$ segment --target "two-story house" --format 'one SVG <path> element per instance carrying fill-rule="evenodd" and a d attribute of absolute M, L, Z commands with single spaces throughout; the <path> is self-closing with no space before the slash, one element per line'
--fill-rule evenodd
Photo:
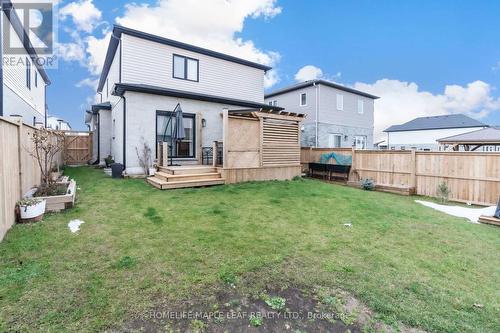
<path fill-rule="evenodd" d="M 31 42 L 15 9 L 9 0 L 2 1 L 1 20 L 0 22 L 3 27 L 3 32 L 0 36 L 0 57 L 2 61 L 0 72 L 0 116 L 21 116 L 24 123 L 32 125 L 46 125 L 46 87 L 51 83 L 42 65 L 37 61 L 38 57 L 36 52 Z M 11 51 L 15 46 L 16 52 Z"/>
<path fill-rule="evenodd" d="M 358 149 L 372 148 L 373 144 L 374 112 L 374 101 L 380 97 L 324 80 L 311 80 L 277 90 L 265 95 L 265 103 L 271 106 L 283 107 L 289 112 L 305 113 L 307 117 L 302 125 L 301 144 L 307 147 L 333 148 L 354 147 Z"/>
<path fill-rule="evenodd" d="M 168 142 L 171 135 L 173 112 L 179 104 L 183 111 L 184 139 L 174 144 L 171 153 L 175 164 L 200 164 L 202 147 L 210 147 L 214 141 L 223 141 L 223 126 L 221 114 L 226 109 L 271 109 L 264 101 L 264 76 L 269 67 L 225 54 L 120 26 L 114 26 L 103 69 L 97 90 L 100 103 L 93 105 L 87 114 L 86 121 L 98 136 L 95 140 L 95 158 L 97 163 L 102 163 L 106 156 L 111 155 L 117 163 L 125 164 L 127 174 L 142 173 L 137 152 L 146 143 L 153 152 L 153 158 L 157 157 L 157 142 Z"/>

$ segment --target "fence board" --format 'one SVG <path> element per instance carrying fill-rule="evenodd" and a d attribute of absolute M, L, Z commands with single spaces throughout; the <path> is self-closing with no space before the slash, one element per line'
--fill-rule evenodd
<path fill-rule="evenodd" d="M 417 194 L 434 197 L 437 195 L 437 188 L 440 183 L 446 182 L 450 190 L 450 200 L 461 202 L 469 202 L 482 205 L 495 205 L 498 201 L 500 194 L 500 154 L 488 152 L 444 152 L 367 150 L 301 148 L 301 163 L 306 169 L 309 162 L 319 162 L 321 155 L 327 153 L 334 152 L 345 155 L 351 153 L 353 158 L 353 166 L 349 181 L 356 182 L 365 178 L 371 178 L 378 184 L 385 188 L 399 189 L 404 188 L 414 189 Z"/>
<path fill-rule="evenodd" d="M 6 232 L 13 224 L 15 220 L 15 204 L 27 191 L 40 184 L 41 176 L 40 170 L 37 161 L 31 154 L 33 150 L 33 144 L 31 140 L 31 136 L 37 129 L 29 125 L 23 124 L 0 116 L 0 224 L 0 241 L 2 240 Z M 62 152 L 54 157 L 54 166 L 63 166 L 63 156 Z"/>

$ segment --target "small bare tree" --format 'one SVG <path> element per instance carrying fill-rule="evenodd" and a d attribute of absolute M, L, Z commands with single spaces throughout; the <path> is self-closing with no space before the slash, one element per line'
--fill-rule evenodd
<path fill-rule="evenodd" d="M 136 147 L 136 152 L 138 157 L 139 163 L 144 172 L 145 175 L 148 176 L 149 172 L 148 172 L 150 167 L 152 166 L 152 151 L 145 140 L 144 137 L 141 137 L 141 146 L 140 148 Z"/>
<path fill-rule="evenodd" d="M 54 131 L 43 128 L 40 129 L 34 130 L 30 137 L 33 144 L 32 148 L 28 150 L 31 156 L 33 156 L 36 160 L 40 169 L 41 175 L 41 184 L 38 193 L 45 195 L 50 195 L 55 181 L 51 176 L 51 173 L 55 156 L 64 150 L 64 133 L 58 131 Z"/>

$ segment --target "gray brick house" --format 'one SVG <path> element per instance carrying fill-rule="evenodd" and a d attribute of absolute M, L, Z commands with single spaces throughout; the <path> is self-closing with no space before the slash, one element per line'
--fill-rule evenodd
<path fill-rule="evenodd" d="M 373 144 L 374 112 L 374 100 L 380 98 L 373 95 L 324 80 L 312 80 L 286 87 L 269 93 L 265 95 L 265 102 L 269 105 L 283 107 L 289 112 L 306 113 L 307 117 L 302 126 L 302 146 L 311 147 L 355 147 L 359 149 L 371 148 Z"/>

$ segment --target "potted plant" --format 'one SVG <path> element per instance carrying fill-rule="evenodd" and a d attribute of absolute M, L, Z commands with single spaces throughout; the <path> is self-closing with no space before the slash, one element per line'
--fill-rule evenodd
<path fill-rule="evenodd" d="M 20 218 L 22 222 L 36 222 L 40 221 L 43 217 L 45 212 L 46 206 L 46 200 L 37 198 L 25 198 L 17 202 L 19 208 Z"/>

